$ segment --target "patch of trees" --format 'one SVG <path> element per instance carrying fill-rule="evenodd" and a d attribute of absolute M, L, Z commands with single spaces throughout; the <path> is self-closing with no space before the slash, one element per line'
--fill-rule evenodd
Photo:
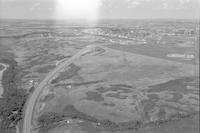
<path fill-rule="evenodd" d="M 26 100 L 27 94 L 26 96 L 26 91 L 17 87 L 17 81 L 19 80 L 17 77 L 17 72 L 18 72 L 17 68 L 17 64 L 13 59 L 7 58 L 5 59 L 0 59 L 0 62 L 4 63 L 9 65 L 9 66 L 6 71 L 4 71 L 2 79 L 2 85 L 4 89 L 4 93 L 3 94 L 1 99 L 0 97 L 0 129 L 1 133 L 14 133 L 16 124 L 22 119 L 23 113 L 23 108 Z"/>
<path fill-rule="evenodd" d="M 64 116 L 60 114 L 54 112 L 50 112 L 48 113 L 47 113 L 43 115 L 40 116 L 38 120 L 38 124 L 43 127 L 51 124 L 54 123 L 62 121 Z"/>
<path fill-rule="evenodd" d="M 38 127 L 37 127 L 33 130 L 39 130 L 39 133 L 48 133 L 49 130 L 52 129 L 58 125 L 59 125 L 59 123 L 63 121 L 65 117 L 64 116 L 64 115 L 58 113 L 52 112 L 48 112 L 50 113 L 46 113 L 40 116 L 37 121 L 38 121 Z"/>
<path fill-rule="evenodd" d="M 52 129 L 61 122 L 65 121 L 66 118 L 77 119 L 83 120 L 84 122 L 89 123 L 93 123 L 94 126 L 95 124 L 98 128 L 113 132 L 114 131 L 131 130 L 136 130 L 141 127 L 143 123 L 140 121 L 126 122 L 116 123 L 111 121 L 107 119 L 101 120 L 78 111 L 73 105 L 67 105 L 64 110 L 63 113 L 59 113 L 53 112 L 46 113 L 42 115 L 38 118 L 39 130 L 39 131 L 43 132 Z"/>
<path fill-rule="evenodd" d="M 155 121 L 149 123 L 152 123 L 158 126 L 159 126 L 168 122 L 176 121 L 189 117 L 196 115 L 196 113 L 192 113 L 190 114 L 188 113 L 184 113 L 178 112 L 174 114 L 173 114 L 167 119 L 162 119 Z"/>

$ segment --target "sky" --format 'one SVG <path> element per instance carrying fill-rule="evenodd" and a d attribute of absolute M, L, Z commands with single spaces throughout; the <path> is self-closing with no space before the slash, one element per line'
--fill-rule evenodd
<path fill-rule="evenodd" d="M 170 18 L 175 19 L 195 19 L 199 18 L 200 14 L 200 0 L 0 0 L 0 18 L 28 19 L 86 19 L 90 20 L 107 19 L 166 19 Z"/>

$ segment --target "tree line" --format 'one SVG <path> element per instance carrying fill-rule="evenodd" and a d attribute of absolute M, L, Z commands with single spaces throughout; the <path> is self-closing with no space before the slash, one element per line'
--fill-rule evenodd
<path fill-rule="evenodd" d="M 26 91 L 23 89 L 17 87 L 17 80 L 19 80 L 17 77 L 18 70 L 17 63 L 14 59 L 10 58 L 6 57 L 8 58 L 1 58 L 0 61 L 2 63 L 8 64 L 10 66 L 7 68 L 8 69 L 4 71 L 2 79 L 2 85 L 4 89 L 4 93 L 3 94 L 1 99 L 0 97 L 0 133 L 14 133 L 15 131 L 15 127 L 20 120 L 22 119 L 23 115 L 23 107 L 24 107 L 27 96 Z"/>

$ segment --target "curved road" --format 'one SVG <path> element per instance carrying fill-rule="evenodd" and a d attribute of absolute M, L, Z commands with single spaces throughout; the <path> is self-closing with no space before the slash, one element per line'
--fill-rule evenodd
<path fill-rule="evenodd" d="M 79 51 L 79 52 L 69 59 L 67 59 L 60 63 L 59 64 L 53 71 L 49 73 L 46 77 L 39 85 L 32 94 L 28 101 L 27 101 L 25 113 L 23 125 L 23 132 L 21 133 L 31 133 L 32 128 L 31 124 L 32 126 L 32 117 L 35 104 L 37 100 L 37 99 L 46 85 L 53 79 L 56 74 L 63 70 L 63 68 L 64 68 L 68 65 L 70 65 L 73 61 L 74 60 L 78 58 L 85 53 L 90 52 L 87 50 L 91 50 L 92 47 L 94 47 L 90 45 L 83 49 Z"/>
<path fill-rule="evenodd" d="M 6 70 L 7 70 L 8 65 L 1 63 L 0 64 L 1 65 L 4 67 L 1 71 L 0 69 L 0 97 L 1 99 L 1 94 L 2 96 L 4 89 L 3 91 L 2 81 L 1 81 L 3 76 L 3 72 Z"/>

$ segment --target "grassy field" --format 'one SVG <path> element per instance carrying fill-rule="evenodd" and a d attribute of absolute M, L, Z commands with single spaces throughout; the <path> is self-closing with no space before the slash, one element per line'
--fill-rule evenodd
<path fill-rule="evenodd" d="M 96 49 L 101 49 L 99 54 L 91 50 L 85 54 L 68 66 L 51 81 L 57 81 L 52 85 L 47 86 L 49 92 L 43 92 L 43 97 L 49 95 L 49 98 L 41 98 L 38 104 L 39 113 L 35 114 L 35 119 L 47 113 L 52 112 L 60 114 L 64 120 L 70 119 L 71 123 L 52 128 L 44 131 L 51 133 L 58 132 L 62 132 L 62 130 L 82 132 L 85 131 L 89 133 L 96 132 L 98 133 L 103 132 L 109 133 L 113 131 L 122 133 L 137 132 L 145 131 L 148 126 L 152 123 L 153 125 L 165 123 L 159 128 L 151 126 L 150 127 L 152 131 L 163 133 L 161 129 L 170 126 L 169 121 L 178 121 L 176 123 L 184 118 L 189 117 L 199 111 L 199 93 L 198 88 L 199 82 L 199 78 L 196 72 L 197 68 L 194 64 L 186 62 L 173 61 L 161 58 L 131 53 L 126 53 L 103 47 Z M 69 130 L 64 127 L 70 126 Z M 124 54 L 126 54 L 126 59 L 124 59 Z M 43 105 L 42 110 L 39 105 Z"/>
<path fill-rule="evenodd" d="M 0 58 L 11 58 L 17 62 L 17 69 L 11 67 L 8 71 L 12 71 L 4 76 L 5 92 L 6 97 L 0 100 L 4 104 L 1 104 L 1 113 L 5 114 L 4 118 L 7 123 L 8 117 L 4 108 L 8 107 L 3 105 L 16 104 L 21 108 L 26 96 L 20 94 L 14 95 L 17 89 L 14 85 L 18 85 L 22 88 L 28 89 L 41 82 L 50 71 L 55 68 L 58 61 L 69 58 L 76 54 L 79 50 L 90 44 L 103 45 L 113 49 L 99 48 L 87 52 L 68 66 L 52 80 L 52 84 L 46 86 L 45 90 L 38 101 L 34 113 L 33 125 L 37 126 L 37 121 L 40 116 L 48 114 L 54 114 L 48 118 L 51 125 L 52 119 L 58 120 L 62 119 L 71 121 L 68 123 L 58 123 L 46 129 L 42 130 L 43 133 L 51 133 L 76 132 L 81 133 L 85 132 L 92 133 L 108 133 L 112 131 L 116 132 L 120 129 L 118 133 L 149 132 L 155 133 L 180 132 L 196 132 L 199 128 L 192 126 L 196 124 L 197 119 L 193 119 L 192 114 L 199 111 L 199 85 L 198 64 L 195 64 L 194 59 L 174 58 L 167 57 L 168 54 L 194 54 L 194 35 L 165 36 L 156 31 L 167 26 L 170 29 L 186 28 L 193 29 L 195 23 L 165 22 L 139 22 L 121 23 L 119 27 L 115 26 L 117 22 L 100 24 L 100 27 L 88 27 L 77 25 L 56 24 L 50 25 L 45 22 L 39 21 L 24 21 L 9 20 L 1 21 L 3 29 L 0 36 Z M 161 43 L 157 45 L 153 37 L 146 37 L 147 44 L 141 45 L 141 39 L 146 39 L 141 37 L 144 31 L 151 34 L 155 33 L 157 37 L 161 37 Z M 106 35 L 96 35 L 92 33 L 86 33 L 88 29 L 103 33 Z M 181 117 L 176 121 L 171 122 L 171 117 L 175 115 Z M 120 37 L 127 34 L 131 39 Z M 15 96 L 23 98 L 15 98 L 20 101 L 14 100 Z M 143 27 L 137 31 L 137 26 Z M 16 79 L 15 75 L 16 70 L 18 76 Z M 12 80 L 20 80 L 20 83 L 14 81 Z M 189 117 L 183 119 L 185 115 Z M 181 128 L 176 129 L 177 125 Z M 139 127 L 139 130 L 134 130 Z M 0 64 L 0 70 L 2 69 Z"/>
<path fill-rule="evenodd" d="M 167 46 L 151 45 L 136 45 L 138 46 L 130 45 L 124 45 L 115 44 L 111 45 L 106 46 L 108 47 L 120 50 L 129 52 L 144 55 L 159 58 L 169 60 L 185 63 L 192 64 L 196 63 L 194 59 L 188 60 L 173 58 L 171 58 L 167 57 L 167 54 L 176 54 L 174 53 L 183 54 L 195 53 L 194 48 L 190 48 L 178 47 L 174 45 L 175 46 Z"/>

